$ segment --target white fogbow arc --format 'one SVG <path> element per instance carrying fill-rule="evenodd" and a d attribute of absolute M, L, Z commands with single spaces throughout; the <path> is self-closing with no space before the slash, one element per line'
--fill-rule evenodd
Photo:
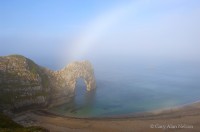
<path fill-rule="evenodd" d="M 75 41 L 73 41 L 71 50 L 70 51 L 69 55 L 68 55 L 70 60 L 84 59 L 80 57 L 82 57 L 89 51 L 92 46 L 98 42 L 101 37 L 106 33 L 109 28 L 116 24 L 124 17 L 130 13 L 132 13 L 136 11 L 136 7 L 138 7 L 138 5 L 143 3 L 145 1 L 141 2 L 132 2 L 126 5 L 122 6 L 118 6 L 118 7 L 113 9 L 108 12 L 106 12 L 99 16 L 88 24 L 82 32 L 77 36 Z"/>

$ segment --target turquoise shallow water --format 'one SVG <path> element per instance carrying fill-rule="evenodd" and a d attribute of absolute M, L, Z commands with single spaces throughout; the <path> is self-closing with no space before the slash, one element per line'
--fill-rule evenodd
<path fill-rule="evenodd" d="M 91 92 L 87 92 L 84 83 L 80 78 L 77 82 L 76 95 L 71 103 L 67 103 L 57 107 L 50 109 L 50 111 L 59 114 L 67 116 L 78 117 L 106 117 L 120 115 L 124 115 L 135 114 L 139 112 L 146 112 L 154 110 L 174 107 L 194 102 L 200 99 L 200 72 L 198 64 L 184 63 L 171 63 L 167 62 L 163 63 L 133 63 L 128 65 L 125 63 L 122 64 L 115 62 L 102 65 L 94 65 L 97 84 L 97 89 Z"/>

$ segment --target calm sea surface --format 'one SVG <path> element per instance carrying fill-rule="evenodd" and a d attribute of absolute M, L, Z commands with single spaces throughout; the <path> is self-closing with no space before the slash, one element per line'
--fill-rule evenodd
<path fill-rule="evenodd" d="M 105 117 L 119 115 L 124 115 L 135 114 L 139 112 L 146 112 L 154 110 L 174 107 L 179 106 L 190 103 L 200 100 L 200 65 L 196 63 L 170 62 L 136 62 L 132 63 L 128 62 L 122 62 L 113 61 L 106 63 L 94 63 L 94 65 L 97 87 L 95 91 L 89 92 L 86 91 L 86 87 L 82 79 L 78 79 L 76 89 L 76 95 L 71 103 L 67 103 L 63 105 L 50 109 L 51 112 L 57 113 L 63 115 L 77 117 Z"/>

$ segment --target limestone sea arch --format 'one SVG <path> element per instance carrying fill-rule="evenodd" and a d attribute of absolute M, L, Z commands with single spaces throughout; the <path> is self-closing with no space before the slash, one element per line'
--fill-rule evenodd
<path fill-rule="evenodd" d="M 7 109 L 16 109 L 25 107 L 29 108 L 34 105 L 35 106 L 42 106 L 44 107 L 49 106 L 49 107 L 62 104 L 67 102 L 71 100 L 75 94 L 76 80 L 81 77 L 85 82 L 87 90 L 88 92 L 96 88 L 96 84 L 95 79 L 94 70 L 91 63 L 88 61 L 80 61 L 72 62 L 62 69 L 57 71 L 54 71 L 36 64 L 36 63 L 29 59 L 23 56 L 19 55 L 11 55 L 9 56 L 0 56 L 0 110 Z"/>
<path fill-rule="evenodd" d="M 84 61 L 78 62 L 79 61 L 71 63 L 70 64 L 65 67 L 65 68 L 58 72 L 62 75 L 63 78 L 66 82 L 67 87 L 73 90 L 74 91 L 76 85 L 76 81 L 78 78 L 82 78 L 84 81 L 86 85 L 87 91 L 91 91 L 91 90 L 95 89 L 96 86 L 94 72 L 93 68 L 90 62 L 88 61 Z"/>
<path fill-rule="evenodd" d="M 53 86 L 53 91 L 51 92 L 55 95 L 53 97 L 52 95 L 54 102 L 53 100 L 54 104 L 56 102 L 62 103 L 61 104 L 72 98 L 75 94 L 75 90 L 76 84 L 78 79 L 81 78 L 84 80 L 86 87 L 87 91 L 91 91 L 95 89 L 96 87 L 96 83 L 95 79 L 94 70 L 91 63 L 88 61 L 77 61 L 70 63 L 65 67 L 62 69 L 58 71 L 56 71 L 51 74 L 53 79 L 54 80 L 50 81 L 52 86 Z M 57 100 L 59 101 L 54 101 Z"/>

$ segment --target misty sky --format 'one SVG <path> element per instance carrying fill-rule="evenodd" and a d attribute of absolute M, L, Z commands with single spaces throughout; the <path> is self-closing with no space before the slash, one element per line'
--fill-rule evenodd
<path fill-rule="evenodd" d="M 111 57 L 124 58 L 152 58 L 161 59 L 166 58 L 170 59 L 191 60 L 200 60 L 200 0 L 141 0 L 139 1 L 133 0 L 62 0 L 0 0 L 0 55 L 2 56 L 12 54 L 21 54 L 30 58 L 42 65 L 45 65 L 43 60 L 50 60 L 54 63 L 65 63 L 72 60 L 83 59 L 94 59 Z"/>

